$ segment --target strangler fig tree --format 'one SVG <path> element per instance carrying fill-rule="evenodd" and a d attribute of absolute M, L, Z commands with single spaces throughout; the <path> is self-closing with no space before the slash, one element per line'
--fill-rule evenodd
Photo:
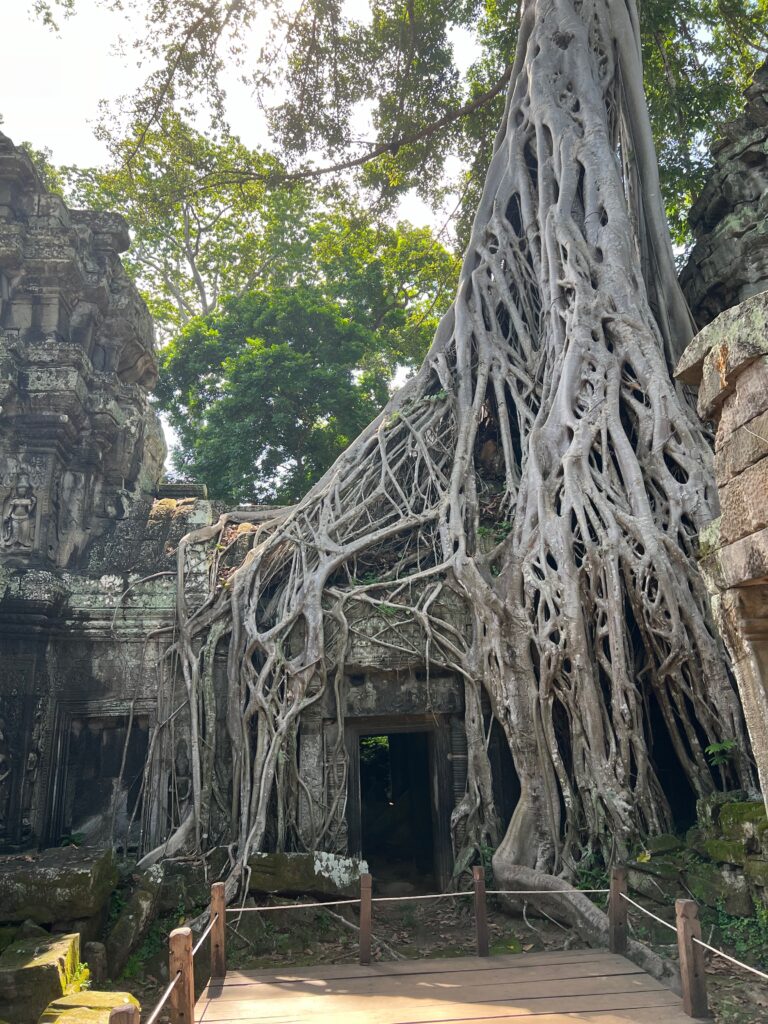
<path fill-rule="evenodd" d="M 566 874 L 589 851 L 611 860 L 625 855 L 639 836 L 670 829 L 673 816 L 654 752 L 664 745 L 695 794 L 707 794 L 718 781 L 747 785 L 751 778 L 743 721 L 695 562 L 696 531 L 713 516 L 716 500 L 710 451 L 697 417 L 670 372 L 692 333 L 689 313 L 678 289 L 643 91 L 638 21 L 635 0 L 525 0 L 506 106 L 452 308 L 442 320 L 424 365 L 304 498 L 292 508 L 224 516 L 215 527 L 189 536 L 179 551 L 182 583 L 195 547 L 210 545 L 210 590 L 202 604 L 188 605 L 180 588 L 178 652 L 192 712 L 194 800 L 175 840 L 203 841 L 214 800 L 228 808 L 230 836 L 241 855 L 264 844 L 332 846 L 340 814 L 340 790 L 317 799 L 297 772 L 296 751 L 302 713 L 331 688 L 342 706 L 345 655 L 362 608 L 381 623 L 373 633 L 384 652 L 418 630 L 424 664 L 456 673 L 464 682 L 469 754 L 468 788 L 453 817 L 459 863 L 483 843 L 498 847 L 493 864 L 500 879 L 512 878 L 515 865 Z M 503 836 L 494 807 L 481 698 L 484 693 L 506 737 L 522 793 Z M 215 774 L 212 669 L 215 651 L 227 651 L 229 741 L 234 753 L 234 789 L 227 795 Z M 715 778 L 704 753 L 707 743 L 735 739 L 739 755 Z M 443 612 L 447 601 L 463 606 L 469 626 L 463 631 Z M 298 829 L 299 802 L 311 802 L 312 828 Z"/>

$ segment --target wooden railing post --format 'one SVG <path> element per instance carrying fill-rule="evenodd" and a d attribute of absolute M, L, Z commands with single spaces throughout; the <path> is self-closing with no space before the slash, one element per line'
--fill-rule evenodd
<path fill-rule="evenodd" d="M 171 994 L 168 1004 L 171 1024 L 194 1024 L 194 1011 L 195 1005 L 192 930 L 188 927 L 181 927 L 172 931 L 169 938 L 169 981 L 179 973 L 180 977 Z"/>
<path fill-rule="evenodd" d="M 675 903 L 678 948 L 684 1012 L 689 1016 L 696 1018 L 705 1018 L 709 1016 L 705 971 L 704 950 L 692 940 L 701 938 L 701 925 L 696 901 L 688 899 L 678 899 Z"/>
<path fill-rule="evenodd" d="M 360 876 L 360 906 L 359 961 L 362 966 L 370 963 L 371 955 L 372 925 L 372 875 L 367 873 Z"/>
<path fill-rule="evenodd" d="M 127 1004 L 123 1006 L 113 1008 L 110 1013 L 109 1020 L 109 1024 L 139 1024 L 140 1016 L 138 1008 L 132 1004 Z"/>
<path fill-rule="evenodd" d="M 627 951 L 627 939 L 628 909 L 626 901 L 623 897 L 627 894 L 628 889 L 627 884 L 628 872 L 625 867 L 614 867 L 611 872 L 609 906 L 609 952 L 625 955 Z"/>
<path fill-rule="evenodd" d="M 489 941 L 487 915 L 486 894 L 484 868 L 476 865 L 473 870 L 474 901 L 477 947 L 478 956 L 486 958 L 489 954 Z"/>
<path fill-rule="evenodd" d="M 211 886 L 210 919 L 213 923 L 210 935 L 211 945 L 211 978 L 224 978 L 226 974 L 226 906 L 225 883 L 217 882 Z"/>

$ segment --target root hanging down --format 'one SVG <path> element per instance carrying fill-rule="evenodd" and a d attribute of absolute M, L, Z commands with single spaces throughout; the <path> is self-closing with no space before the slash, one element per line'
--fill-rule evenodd
<path fill-rule="evenodd" d="M 454 673 L 464 681 L 469 763 L 467 791 L 453 815 L 454 835 L 470 848 L 498 844 L 494 865 L 500 879 L 510 864 L 566 875 L 587 851 L 609 860 L 625 855 L 639 836 L 669 829 L 672 815 L 653 755 L 660 727 L 694 793 L 704 795 L 719 784 L 751 785 L 751 771 L 741 713 L 695 561 L 697 531 L 714 513 L 711 454 L 694 413 L 669 371 L 691 335 L 691 322 L 676 281 L 642 87 L 639 34 L 634 0 L 525 0 L 507 104 L 453 306 L 442 321 L 424 365 L 300 503 L 291 508 L 234 513 L 186 538 L 179 550 L 178 658 L 191 711 L 192 795 L 196 845 L 210 837 L 212 805 L 226 809 L 229 832 L 242 860 L 268 840 L 279 848 L 332 847 L 343 810 L 343 784 L 324 803 L 312 798 L 297 771 L 297 734 L 302 715 L 329 690 L 343 714 L 346 654 L 362 609 L 380 625 L 373 634 L 383 654 L 418 635 L 424 665 Z M 494 808 L 481 704 L 484 694 L 506 737 L 522 789 L 504 837 Z M 216 773 L 213 667 L 217 651 L 227 657 L 226 729 L 235 765 L 230 792 Z M 739 755 L 714 778 L 703 748 L 721 739 L 737 740 Z M 191 599 L 190 573 L 208 558 L 208 590 Z M 464 606 L 470 628 L 462 632 L 444 613 L 446 599 Z M 312 835 L 300 835 L 297 820 L 301 800 L 311 801 Z M 344 764 L 342 727 L 336 759 Z"/>

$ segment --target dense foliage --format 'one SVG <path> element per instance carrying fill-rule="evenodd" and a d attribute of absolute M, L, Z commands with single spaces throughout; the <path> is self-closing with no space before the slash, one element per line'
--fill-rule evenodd
<path fill-rule="evenodd" d="M 206 100 L 217 128 L 227 119 L 222 73 L 237 64 L 268 113 L 274 153 L 296 177 L 314 174 L 321 166 L 362 167 L 359 182 L 391 200 L 414 186 L 429 202 L 439 201 L 446 187 L 458 189 L 463 199 L 459 237 L 465 241 L 501 113 L 519 25 L 519 0 L 372 0 L 368 3 L 346 3 L 342 0 L 308 0 L 298 5 L 287 0 L 145 0 L 143 21 L 134 15 L 128 29 L 138 53 L 154 69 L 119 117 L 113 109 L 103 128 L 124 160 L 137 152 L 174 105 L 196 111 Z M 685 236 L 684 211 L 700 185 L 708 146 L 723 120 L 740 104 L 740 93 L 767 51 L 768 0 L 646 0 L 640 6 L 645 82 L 667 209 L 679 241 Z M 243 173 L 260 180 L 277 172 L 243 153 L 232 155 Z M 77 10 L 77 0 L 35 0 L 34 7 L 46 17 Z M 470 174 L 446 179 L 446 159 L 458 155 Z M 248 46 L 249 30 L 263 45 Z M 134 139 L 129 153 L 123 147 L 124 139 Z M 99 0 L 106 6 L 120 6 L 113 0 Z"/>
<path fill-rule="evenodd" d="M 385 404 L 396 369 L 418 365 L 434 333 L 438 313 L 457 272 L 456 261 L 423 229 L 382 227 L 360 213 L 319 214 L 317 209 L 311 225 L 295 235 L 293 247 L 277 248 L 255 287 L 227 300 L 216 313 L 192 319 L 163 351 L 158 397 L 180 439 L 174 460 L 177 470 L 207 482 L 212 496 L 230 501 L 296 501 Z"/>

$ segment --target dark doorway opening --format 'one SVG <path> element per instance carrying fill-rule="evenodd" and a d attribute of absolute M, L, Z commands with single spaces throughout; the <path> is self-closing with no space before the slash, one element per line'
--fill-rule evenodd
<path fill-rule="evenodd" d="M 361 852 L 377 879 L 411 883 L 434 892 L 435 881 L 434 866 L 435 853 L 429 735 L 425 732 L 399 732 L 380 735 L 360 737 Z"/>
<path fill-rule="evenodd" d="M 651 744 L 651 756 L 659 782 L 668 801 L 676 830 L 683 831 L 691 827 L 696 822 L 696 793 L 683 769 L 671 739 L 663 713 L 655 694 L 651 693 L 648 699 L 648 723 L 652 739 Z"/>
<path fill-rule="evenodd" d="M 65 715 L 60 732 L 61 756 L 58 763 L 49 838 L 54 843 L 69 840 L 94 843 L 110 840 L 114 816 L 114 838 L 130 849 L 136 849 L 142 822 L 143 803 L 142 782 L 149 745 L 150 721 L 147 715 L 93 714 L 77 712 Z"/>

